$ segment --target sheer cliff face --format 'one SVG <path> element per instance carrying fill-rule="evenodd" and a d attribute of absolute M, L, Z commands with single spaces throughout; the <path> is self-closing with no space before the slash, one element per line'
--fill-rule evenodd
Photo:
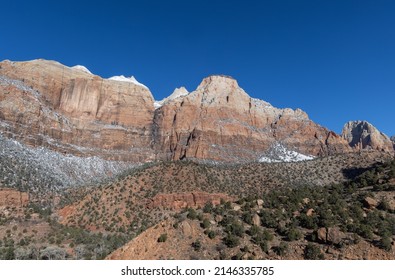
<path fill-rule="evenodd" d="M 97 155 L 109 159 L 139 161 L 144 161 L 152 159 L 152 153 L 149 147 L 151 126 L 154 111 L 152 94 L 147 88 L 133 83 L 108 80 L 77 69 L 64 66 L 56 62 L 40 60 L 25 62 L 13 62 L 5 61 L 0 64 L 0 120 L 2 120 L 2 130 L 7 135 L 37 146 L 44 145 L 61 151 L 84 155 Z"/>
<path fill-rule="evenodd" d="M 342 137 L 348 142 L 350 146 L 357 150 L 364 149 L 373 149 L 382 151 L 393 152 L 394 148 L 394 144 L 388 136 L 381 132 L 371 124 L 366 121 L 350 121 L 344 125 L 342 132 Z"/>
<path fill-rule="evenodd" d="M 307 114 L 299 109 L 295 110 L 287 109 L 278 109 L 263 101 L 252 98 L 240 88 L 234 79 L 223 76 L 212 76 L 203 80 L 196 91 L 168 102 L 155 111 L 155 148 L 158 152 L 158 157 L 176 160 L 184 158 L 193 158 L 231 161 L 238 160 L 256 160 L 262 152 L 269 148 L 273 142 L 280 141 L 289 147 L 306 154 L 315 155 L 323 155 L 349 151 L 350 149 L 346 142 L 337 135 L 318 125 L 309 120 Z"/>
<path fill-rule="evenodd" d="M 15 62 L 5 61 L 0 63 L 0 130 L 5 136 L 14 138 L 34 146 L 45 146 L 62 152 L 85 156 L 98 156 L 106 159 L 139 162 L 164 159 L 176 160 L 186 158 L 223 161 L 255 161 L 275 142 L 279 141 L 288 148 L 304 154 L 315 156 L 346 152 L 351 150 L 346 140 L 309 120 L 307 114 L 300 110 L 278 109 L 263 101 L 252 98 L 240 88 L 233 78 L 222 76 L 212 76 L 204 79 L 196 90 L 188 94 L 186 90 L 180 93 L 174 94 L 158 106 L 163 106 L 155 110 L 153 97 L 148 89 L 134 80 L 128 82 L 103 79 L 79 67 L 68 67 L 52 61 L 36 60 L 27 62 Z"/>

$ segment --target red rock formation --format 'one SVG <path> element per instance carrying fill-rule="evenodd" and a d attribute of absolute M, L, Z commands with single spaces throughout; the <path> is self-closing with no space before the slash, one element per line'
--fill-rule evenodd
<path fill-rule="evenodd" d="M 9 136 L 35 146 L 48 146 L 56 150 L 81 155 L 96 155 L 109 159 L 139 161 L 145 161 L 151 159 L 152 153 L 150 147 L 150 129 L 154 111 L 152 95 L 146 87 L 130 82 L 126 82 L 103 79 L 99 77 L 74 68 L 70 68 L 53 61 L 35 60 L 27 62 L 15 62 L 5 61 L 0 64 L 0 106 L 2 125 L 1 129 Z"/>
<path fill-rule="evenodd" d="M 251 160 L 256 160 L 262 152 L 269 148 L 273 142 L 280 141 L 290 148 L 302 153 L 317 156 L 350 151 L 348 144 L 340 137 L 333 133 L 309 120 L 307 114 L 299 109 L 278 109 L 263 101 L 252 98 L 240 88 L 234 79 L 224 76 L 212 76 L 203 80 L 196 91 L 168 102 L 155 111 L 156 149 L 161 152 L 159 157 L 175 160 L 185 158 L 211 159 L 224 161 Z"/>
<path fill-rule="evenodd" d="M 279 141 L 289 149 L 308 155 L 324 155 L 352 151 L 346 141 L 334 133 L 312 122 L 302 110 L 278 109 L 263 101 L 252 98 L 238 86 L 237 80 L 224 76 L 212 76 L 205 78 L 195 91 L 188 94 L 185 89 L 178 90 L 169 98 L 157 106 L 164 105 L 155 110 L 153 97 L 148 89 L 135 81 L 126 82 L 100 78 L 79 67 L 68 67 L 52 61 L 34 60 L 26 62 L 16 62 L 4 61 L 0 63 L 0 130 L 5 136 L 13 138 L 34 146 L 46 146 L 58 151 L 83 156 L 99 156 L 106 159 L 142 162 L 153 160 L 192 158 L 232 162 L 237 161 L 255 161 L 275 142 Z"/>
<path fill-rule="evenodd" d="M 381 132 L 371 124 L 366 121 L 350 121 L 344 125 L 342 132 L 342 137 L 348 142 L 350 146 L 357 150 L 366 149 L 373 149 L 381 151 L 392 152 L 394 151 L 394 144 L 388 136 Z"/>
<path fill-rule="evenodd" d="M 0 188 L 0 209 L 5 208 L 22 208 L 27 206 L 29 202 L 29 198 L 27 193 L 25 192 L 21 192 L 13 189 L 5 188 Z"/>
<path fill-rule="evenodd" d="M 148 202 L 147 207 L 152 208 L 162 207 L 162 208 L 178 210 L 191 207 L 192 208 L 204 207 L 208 201 L 215 205 L 219 205 L 222 199 L 225 201 L 234 201 L 230 196 L 223 194 L 216 193 L 194 192 L 191 193 L 183 193 L 163 194 L 159 194 L 154 197 Z"/>

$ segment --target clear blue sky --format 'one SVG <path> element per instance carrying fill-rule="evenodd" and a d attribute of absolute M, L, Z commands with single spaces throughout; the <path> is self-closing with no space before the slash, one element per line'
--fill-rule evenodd
<path fill-rule="evenodd" d="M 175 87 L 184 86 L 190 91 L 194 90 L 203 78 L 211 74 L 224 74 L 233 76 L 251 96 L 265 100 L 277 107 L 301 108 L 307 112 L 311 119 L 339 133 L 344 123 L 349 120 L 367 120 L 388 135 L 395 135 L 394 117 L 395 93 L 395 1 L 375 0 L 309 0 L 217 1 L 213 0 L 185 1 L 99 1 L 39 1 L 0 0 L 1 7 L 0 26 L 0 60 L 28 60 L 38 58 L 56 60 L 68 66 L 79 64 L 85 65 L 94 73 L 103 77 L 123 74 L 128 76 L 133 75 L 141 82 L 147 85 L 158 100 L 170 94 Z"/>

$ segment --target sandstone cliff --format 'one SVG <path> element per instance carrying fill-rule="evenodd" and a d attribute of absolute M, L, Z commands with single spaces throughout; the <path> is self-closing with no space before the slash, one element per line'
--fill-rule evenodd
<path fill-rule="evenodd" d="M 54 61 L 38 60 L 24 62 L 17 62 L 3 61 L 0 65 L 0 112 L 1 129 L 6 136 L 18 139 L 35 146 L 47 146 L 56 150 L 79 155 L 97 155 L 108 159 L 138 161 L 145 161 L 151 159 L 150 138 L 150 129 L 154 111 L 152 95 L 148 89 L 138 83 L 101 78 L 92 74 L 81 67 L 68 67 Z"/>
<path fill-rule="evenodd" d="M 345 139 L 310 120 L 305 112 L 299 109 L 278 109 L 264 101 L 252 98 L 242 89 L 234 79 L 226 76 L 212 76 L 205 78 L 195 91 L 190 93 L 184 88 L 176 89 L 172 95 L 159 102 L 155 102 L 149 89 L 134 79 L 121 76 L 104 79 L 93 74 L 83 66 L 68 67 L 54 61 L 35 60 L 26 62 L 16 62 L 4 61 L 0 63 L 0 131 L 3 135 L 33 146 L 44 146 L 60 152 L 81 156 L 98 156 L 105 159 L 138 162 L 157 160 L 177 160 L 187 158 L 231 162 L 256 161 L 265 155 L 266 151 L 278 142 L 288 150 L 308 156 L 321 156 L 353 151 Z"/>
<path fill-rule="evenodd" d="M 342 136 L 349 144 L 352 147 L 359 150 L 362 149 L 373 149 L 383 151 L 394 152 L 393 144 L 388 136 L 381 132 L 371 124 L 366 121 L 350 121 L 344 125 L 342 132 Z"/>
<path fill-rule="evenodd" d="M 211 76 L 204 79 L 197 89 L 190 93 L 168 101 L 155 111 L 154 128 L 155 150 L 159 153 L 157 157 L 176 160 L 186 158 L 210 159 L 214 160 L 233 161 L 240 159 L 247 160 L 255 160 L 275 142 L 280 141 L 289 148 L 305 154 L 317 156 L 351 151 L 348 144 L 336 134 L 316 124 L 309 119 L 306 113 L 299 109 L 278 109 L 263 101 L 252 98 L 242 89 L 238 85 L 237 81 L 227 76 Z"/>

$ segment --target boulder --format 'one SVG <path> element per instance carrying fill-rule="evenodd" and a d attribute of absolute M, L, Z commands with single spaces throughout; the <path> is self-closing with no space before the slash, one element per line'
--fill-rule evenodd
<path fill-rule="evenodd" d="M 258 214 L 254 214 L 252 219 L 253 225 L 260 226 L 261 226 L 261 220 L 259 215 Z"/>
<path fill-rule="evenodd" d="M 378 206 L 379 202 L 374 198 L 370 197 L 366 197 L 363 201 L 365 207 L 370 208 L 368 209 L 376 208 Z"/>

